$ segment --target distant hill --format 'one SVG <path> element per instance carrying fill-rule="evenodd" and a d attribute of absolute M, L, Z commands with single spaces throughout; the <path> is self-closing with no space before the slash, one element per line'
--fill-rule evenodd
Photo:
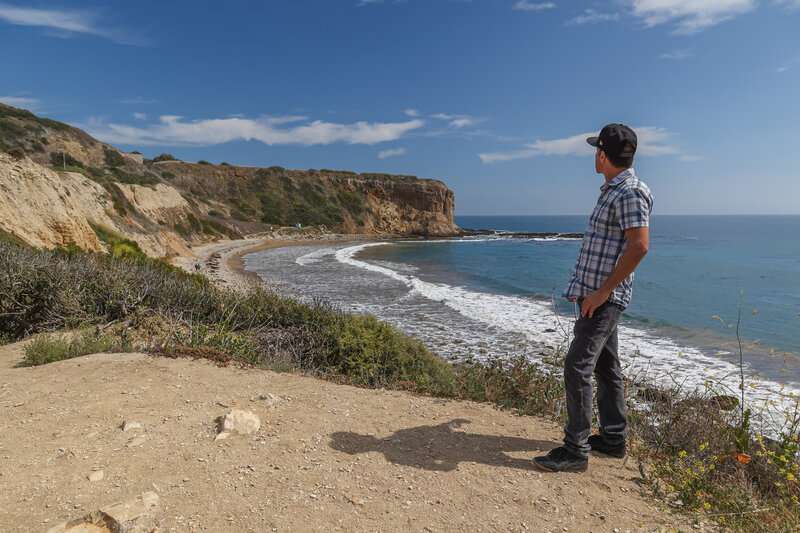
<path fill-rule="evenodd" d="M 0 103 L 0 152 L 9 152 L 0 158 L 0 184 L 5 190 L 0 199 L 0 238 L 11 235 L 37 246 L 64 244 L 73 241 L 83 248 L 100 249 L 104 244 L 93 237 L 99 224 L 138 242 L 150 255 L 165 255 L 185 252 L 185 246 L 223 237 L 232 238 L 298 224 L 338 233 L 383 233 L 425 235 L 451 235 L 460 232 L 453 222 L 454 195 L 441 181 L 383 174 L 362 174 L 324 169 L 299 171 L 273 166 L 264 168 L 180 161 L 166 153 L 149 160 L 137 152 L 125 153 L 75 127 Z"/>

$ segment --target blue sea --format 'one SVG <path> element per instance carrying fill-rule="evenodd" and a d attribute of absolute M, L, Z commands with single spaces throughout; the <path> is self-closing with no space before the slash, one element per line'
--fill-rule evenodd
<path fill-rule="evenodd" d="M 423 341 L 431 350 L 446 359 L 524 356 L 533 360 L 567 346 L 576 308 L 559 297 L 572 270 L 582 241 L 572 238 L 510 238 L 508 232 L 583 233 L 589 216 L 460 216 L 454 221 L 462 228 L 494 230 L 495 234 L 465 238 L 375 242 L 325 242 L 262 251 L 245 256 L 246 268 L 277 284 L 281 290 L 303 299 L 325 298 L 350 311 L 375 314 Z M 789 406 L 800 392 L 800 216 L 661 216 L 652 216 L 650 252 L 636 271 L 633 299 L 620 324 L 620 350 L 626 374 L 633 380 L 689 390 L 703 388 L 708 381 L 717 382 L 739 396 L 739 345 L 734 331 L 738 324 L 748 382 L 748 401 L 756 405 L 783 398 Z M 738 321 L 740 297 L 743 311 Z"/>

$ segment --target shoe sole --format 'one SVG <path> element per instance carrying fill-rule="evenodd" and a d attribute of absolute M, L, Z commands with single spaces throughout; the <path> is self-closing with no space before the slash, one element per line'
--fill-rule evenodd
<path fill-rule="evenodd" d="M 535 460 L 533 460 L 534 465 L 541 470 L 547 472 L 560 472 L 577 473 L 584 472 L 588 470 L 588 464 L 584 466 L 580 467 L 573 468 L 561 470 L 554 470 L 546 467 L 542 465 Z"/>
<path fill-rule="evenodd" d="M 599 454 L 614 458 L 623 459 L 626 455 L 625 451 L 620 454 L 619 452 L 612 452 L 604 451 L 596 449 L 593 448 L 592 451 Z"/>

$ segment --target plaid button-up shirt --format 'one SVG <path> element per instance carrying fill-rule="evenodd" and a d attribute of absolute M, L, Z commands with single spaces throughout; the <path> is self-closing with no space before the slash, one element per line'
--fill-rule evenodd
<path fill-rule="evenodd" d="M 628 245 L 624 230 L 636 227 L 648 227 L 653 203 L 653 197 L 647 185 L 635 177 L 634 170 L 630 168 L 622 172 L 609 182 L 601 186 L 601 193 L 584 235 L 582 245 L 573 275 L 567 284 L 562 296 L 566 298 L 582 298 L 602 286 L 616 266 L 619 258 Z M 611 292 L 609 300 L 625 307 L 631 302 L 633 273 Z"/>

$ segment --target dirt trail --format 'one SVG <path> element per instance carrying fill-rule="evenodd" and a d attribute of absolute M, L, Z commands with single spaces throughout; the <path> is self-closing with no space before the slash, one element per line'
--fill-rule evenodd
<path fill-rule="evenodd" d="M 638 476 L 633 462 L 592 456 L 587 474 L 544 474 L 533 469 L 530 458 L 558 444 L 562 430 L 554 424 L 531 417 L 518 417 L 483 404 L 418 397 L 408 393 L 341 386 L 310 378 L 255 369 L 219 368 L 205 361 L 173 360 L 140 354 L 98 354 L 32 368 L 11 368 L 22 355 L 21 343 L 0 347 L 0 532 L 46 531 L 49 526 L 149 490 L 157 491 L 172 531 L 660 531 L 668 525 L 690 530 L 686 520 L 660 511 L 646 500 L 635 480 Z M 249 410 L 261 418 L 261 429 L 253 436 L 235 434 L 216 442 L 216 420 L 234 408 Z M 99 468 L 105 473 L 101 481 L 89 482 L 88 475 Z M 122 431 L 123 422 L 141 424 L 141 428 Z"/>

